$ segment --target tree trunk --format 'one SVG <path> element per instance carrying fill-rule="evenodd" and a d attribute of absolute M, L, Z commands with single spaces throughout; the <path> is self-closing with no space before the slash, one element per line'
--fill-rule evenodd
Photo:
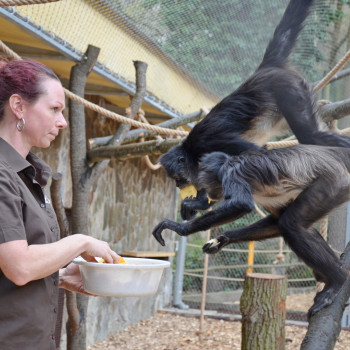
<path fill-rule="evenodd" d="M 72 175 L 72 193 L 71 228 L 72 234 L 79 233 L 88 233 L 88 196 L 91 189 L 87 182 L 90 172 L 86 160 L 86 139 L 84 106 L 70 99 L 69 104 L 70 132 L 70 151 Z M 72 350 L 86 350 L 86 315 L 88 302 L 88 298 L 84 295 L 78 295 L 72 294 L 71 297 L 76 299 L 76 304 L 79 311 L 79 322 L 77 327 L 76 321 L 68 319 L 66 327 L 67 331 L 67 349 Z M 97 60 L 100 49 L 89 45 L 89 46 L 81 61 L 71 69 L 71 73 L 69 90 L 81 97 L 84 97 L 85 86 L 87 78 Z M 75 305 L 75 301 L 71 300 L 72 304 Z"/>
<path fill-rule="evenodd" d="M 337 339 L 341 330 L 341 321 L 345 306 L 349 299 L 350 295 L 350 278 L 349 276 L 332 304 L 324 308 L 310 318 L 309 323 L 308 330 L 304 339 L 301 345 L 301 350 L 311 350 L 315 349 L 320 350 L 329 350 L 334 348 Z M 350 270 L 350 241 L 346 247 L 343 254 L 341 256 L 341 262 L 344 269 Z"/>
<path fill-rule="evenodd" d="M 241 349 L 244 350 L 281 350 L 285 349 L 285 331 L 286 305 L 287 279 L 283 276 L 268 274 L 251 273 L 246 275 L 243 292 L 241 297 L 240 304 L 242 319 L 242 336 Z"/>

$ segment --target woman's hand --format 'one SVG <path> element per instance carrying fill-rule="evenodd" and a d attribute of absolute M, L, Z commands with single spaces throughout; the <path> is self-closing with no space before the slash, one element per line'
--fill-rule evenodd
<path fill-rule="evenodd" d="M 80 255 L 87 261 L 92 262 L 96 262 L 95 257 L 100 257 L 104 259 L 105 263 L 119 263 L 119 255 L 112 250 L 107 242 L 96 239 L 90 236 L 83 235 L 86 240 L 85 249 Z"/>
<path fill-rule="evenodd" d="M 85 291 L 83 286 L 82 279 L 80 273 L 79 267 L 76 263 L 71 263 L 65 268 L 60 269 L 59 274 L 59 287 L 70 291 L 88 295 L 94 295 Z"/>

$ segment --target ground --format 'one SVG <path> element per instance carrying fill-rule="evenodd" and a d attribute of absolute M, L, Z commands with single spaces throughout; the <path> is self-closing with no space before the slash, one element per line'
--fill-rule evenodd
<path fill-rule="evenodd" d="M 200 339 L 199 327 L 200 323 L 199 319 L 194 317 L 182 316 L 168 312 L 160 311 L 151 318 L 134 325 L 129 325 L 124 331 L 111 335 L 107 339 L 89 347 L 88 350 L 143 350 L 146 348 L 153 350 L 201 350 L 205 349 L 216 350 L 240 350 L 240 343 L 241 323 L 237 321 L 227 321 L 220 319 L 205 317 L 203 324 L 203 331 Z M 300 349 L 301 343 L 307 330 L 306 327 L 292 326 L 286 325 L 286 350 Z M 342 330 L 334 350 L 350 350 L 350 331 Z"/>

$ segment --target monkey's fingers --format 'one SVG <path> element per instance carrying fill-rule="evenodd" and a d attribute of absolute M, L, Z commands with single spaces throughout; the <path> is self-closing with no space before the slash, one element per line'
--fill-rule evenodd
<path fill-rule="evenodd" d="M 213 254 L 217 253 L 220 249 L 220 242 L 215 238 L 210 240 L 202 247 L 203 252 L 209 254 Z"/>
<path fill-rule="evenodd" d="M 214 254 L 218 252 L 225 246 L 230 243 L 229 239 L 228 237 L 224 235 L 221 235 L 217 237 L 208 241 L 202 248 L 203 252 L 209 254 Z"/>
<path fill-rule="evenodd" d="M 163 246 L 165 246 L 165 242 L 161 234 L 163 230 L 163 224 L 161 223 L 159 223 L 154 229 L 152 232 L 152 234 L 159 243 Z"/>
<path fill-rule="evenodd" d="M 180 212 L 183 220 L 190 220 L 196 216 L 197 212 L 197 211 L 192 209 L 191 206 L 191 200 L 184 200 L 181 204 Z"/>

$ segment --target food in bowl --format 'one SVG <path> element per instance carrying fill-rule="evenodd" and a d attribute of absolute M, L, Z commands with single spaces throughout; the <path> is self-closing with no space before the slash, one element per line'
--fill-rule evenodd
<path fill-rule="evenodd" d="M 126 263 L 123 257 L 119 256 L 119 259 L 118 264 L 126 264 Z M 105 260 L 102 258 L 101 258 L 96 262 L 101 263 L 105 263 Z"/>

